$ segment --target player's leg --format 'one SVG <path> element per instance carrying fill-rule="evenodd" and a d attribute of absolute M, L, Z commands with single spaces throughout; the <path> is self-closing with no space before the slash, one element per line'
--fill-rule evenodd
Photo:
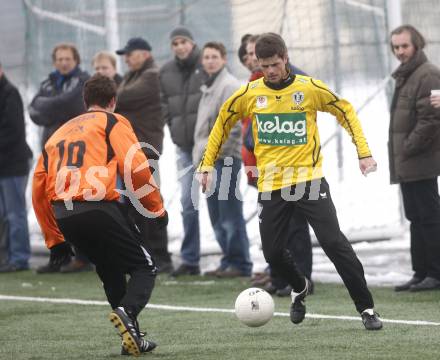
<path fill-rule="evenodd" d="M 300 211 L 295 210 L 290 220 L 289 229 L 289 234 L 287 246 L 293 254 L 293 257 L 296 264 L 301 273 L 311 280 L 312 266 L 312 247 L 310 235 L 309 226 L 305 217 Z M 291 289 L 287 282 L 272 269 L 271 271 L 272 285 L 271 290 L 276 289 L 276 294 L 279 296 L 286 296 L 290 295 Z M 309 294 L 311 294 L 313 290 L 313 284 L 310 280 L 311 287 L 309 290 Z"/>
<path fill-rule="evenodd" d="M 340 229 L 335 208 L 331 198 L 329 186 L 324 178 L 307 183 L 305 194 L 302 199 L 298 201 L 298 207 L 304 214 L 312 227 L 321 246 L 326 254 L 333 263 L 349 292 L 358 312 L 362 314 L 366 310 L 372 310 L 374 306 L 373 298 L 367 286 L 362 265 L 355 253 L 351 245 Z"/>
<path fill-rule="evenodd" d="M 289 282 L 295 291 L 300 291 L 305 287 L 304 276 L 299 271 L 293 259 L 293 256 L 287 247 L 289 230 L 290 219 L 293 211 L 293 204 L 281 198 L 281 191 L 272 191 L 269 199 L 266 193 L 259 193 L 258 198 L 259 224 L 263 253 L 266 260 L 272 268 Z"/>
<path fill-rule="evenodd" d="M 111 305 L 114 309 L 110 316 L 111 321 L 120 333 L 123 339 L 123 347 L 131 354 L 139 354 L 146 351 L 150 351 L 155 347 L 154 343 L 142 339 L 137 322 L 137 316 L 147 303 L 153 290 L 156 271 L 154 263 L 146 249 L 141 246 L 139 234 L 127 221 L 115 204 L 108 211 L 94 210 L 57 220 L 63 234 L 82 250 L 96 265 L 97 271 L 104 284 L 105 290 Z M 130 274 L 130 279 L 123 294 L 124 280 L 121 274 Z"/>
<path fill-rule="evenodd" d="M 259 211 L 260 233 L 262 242 L 263 252 L 266 260 L 274 271 L 282 277 L 291 285 L 292 289 L 291 321 L 296 324 L 302 322 L 305 316 L 305 310 L 304 299 L 307 294 L 309 282 L 298 269 L 295 263 L 291 250 L 287 248 L 290 221 L 295 206 L 294 202 L 284 200 L 281 196 L 281 190 L 269 193 L 259 193 L 258 202 Z"/>

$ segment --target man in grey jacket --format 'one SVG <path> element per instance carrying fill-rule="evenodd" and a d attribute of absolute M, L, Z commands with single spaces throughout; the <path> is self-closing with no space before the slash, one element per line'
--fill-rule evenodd
<path fill-rule="evenodd" d="M 411 254 L 414 273 L 412 278 L 405 283 L 395 287 L 396 291 L 416 291 L 440 289 L 440 201 L 437 178 L 440 173 L 440 111 L 430 104 L 431 89 L 440 89 L 440 70 L 429 62 L 423 50 L 425 43 L 423 36 L 411 25 L 402 25 L 391 32 L 391 48 L 394 54 L 401 63 L 392 76 L 397 80 L 391 108 L 391 117 L 389 133 L 389 158 L 391 183 L 400 183 L 406 219 L 410 220 Z"/>
<path fill-rule="evenodd" d="M 249 253 L 249 240 L 247 235 L 239 186 L 239 173 L 241 169 L 241 122 L 238 122 L 231 131 L 229 139 L 223 144 L 219 158 L 215 163 L 216 179 L 212 192 L 207 198 L 209 215 L 216 239 L 222 251 L 222 258 L 216 270 L 204 274 L 219 277 L 251 276 L 252 264 Z M 226 69 L 226 50 L 224 44 L 217 42 L 209 42 L 204 45 L 202 52 L 202 65 L 209 77 L 202 87 L 202 96 L 199 106 L 194 138 L 195 143 L 193 153 L 194 166 L 198 166 L 202 158 L 211 131 L 217 118 L 220 109 L 224 102 L 241 86 L 240 82 Z"/>
<path fill-rule="evenodd" d="M 125 61 L 129 69 L 118 89 L 116 112 L 126 117 L 130 122 L 139 141 L 144 144 L 143 150 L 149 160 L 150 168 L 157 183 L 160 183 L 160 179 L 158 162 L 162 150 L 164 134 L 164 123 L 161 110 L 160 97 L 159 71 L 151 53 L 152 48 L 146 40 L 138 37 L 130 39 L 124 48 L 116 51 L 117 55 L 124 55 Z M 129 204 L 129 210 L 140 230 L 144 244 L 153 253 L 159 272 L 168 272 L 172 271 L 171 257 L 168 251 L 168 241 L 166 227 L 158 228 L 154 220 L 145 217 Z"/>
<path fill-rule="evenodd" d="M 200 63 L 200 51 L 194 42 L 193 37 L 189 30 L 183 27 L 178 27 L 170 33 L 171 47 L 175 57 L 163 65 L 160 71 L 161 99 L 163 115 L 170 129 L 171 137 L 177 148 L 177 165 L 181 190 L 181 199 L 184 233 L 181 248 L 182 265 L 171 274 L 175 276 L 184 275 L 196 275 L 200 273 L 199 263 L 200 257 L 200 241 L 198 212 L 197 208 L 198 200 L 198 185 L 195 180 L 192 153 L 194 142 L 194 133 L 199 102 L 201 97 L 200 87 L 204 83 L 206 76 Z"/>

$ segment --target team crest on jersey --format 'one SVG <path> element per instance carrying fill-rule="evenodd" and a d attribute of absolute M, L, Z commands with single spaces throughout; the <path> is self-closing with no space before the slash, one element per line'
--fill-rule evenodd
<path fill-rule="evenodd" d="M 257 96 L 256 99 L 256 107 L 260 109 L 263 108 L 267 108 L 268 105 L 267 96 Z"/>
<path fill-rule="evenodd" d="M 304 93 L 301 91 L 297 91 L 292 95 L 292 99 L 295 103 L 297 106 L 301 104 L 304 100 Z"/>

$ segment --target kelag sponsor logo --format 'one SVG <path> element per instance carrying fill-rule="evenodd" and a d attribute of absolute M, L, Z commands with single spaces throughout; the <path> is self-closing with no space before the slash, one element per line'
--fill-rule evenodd
<path fill-rule="evenodd" d="M 307 132 L 306 113 L 300 113 L 265 114 L 256 114 L 256 119 L 258 134 L 258 140 L 260 144 L 279 146 L 286 146 L 303 145 L 307 143 Z"/>

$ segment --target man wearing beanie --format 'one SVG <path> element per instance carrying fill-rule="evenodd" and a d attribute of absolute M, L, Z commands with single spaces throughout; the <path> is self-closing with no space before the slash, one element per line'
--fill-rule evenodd
<path fill-rule="evenodd" d="M 198 186 L 194 177 L 194 171 L 192 155 L 192 151 L 194 144 L 194 134 L 199 102 L 201 97 L 201 85 L 205 82 L 206 76 L 200 62 L 200 51 L 195 43 L 191 32 L 183 27 L 177 27 L 170 34 L 171 48 L 174 54 L 174 58 L 163 65 L 160 71 L 161 99 L 163 115 L 169 127 L 172 139 L 176 146 L 177 156 L 178 179 L 181 187 L 181 199 L 184 233 L 181 248 L 182 264 L 172 274 L 173 276 L 186 275 L 196 275 L 200 273 L 199 263 L 200 253 L 199 223 L 197 206 L 198 202 Z"/>

